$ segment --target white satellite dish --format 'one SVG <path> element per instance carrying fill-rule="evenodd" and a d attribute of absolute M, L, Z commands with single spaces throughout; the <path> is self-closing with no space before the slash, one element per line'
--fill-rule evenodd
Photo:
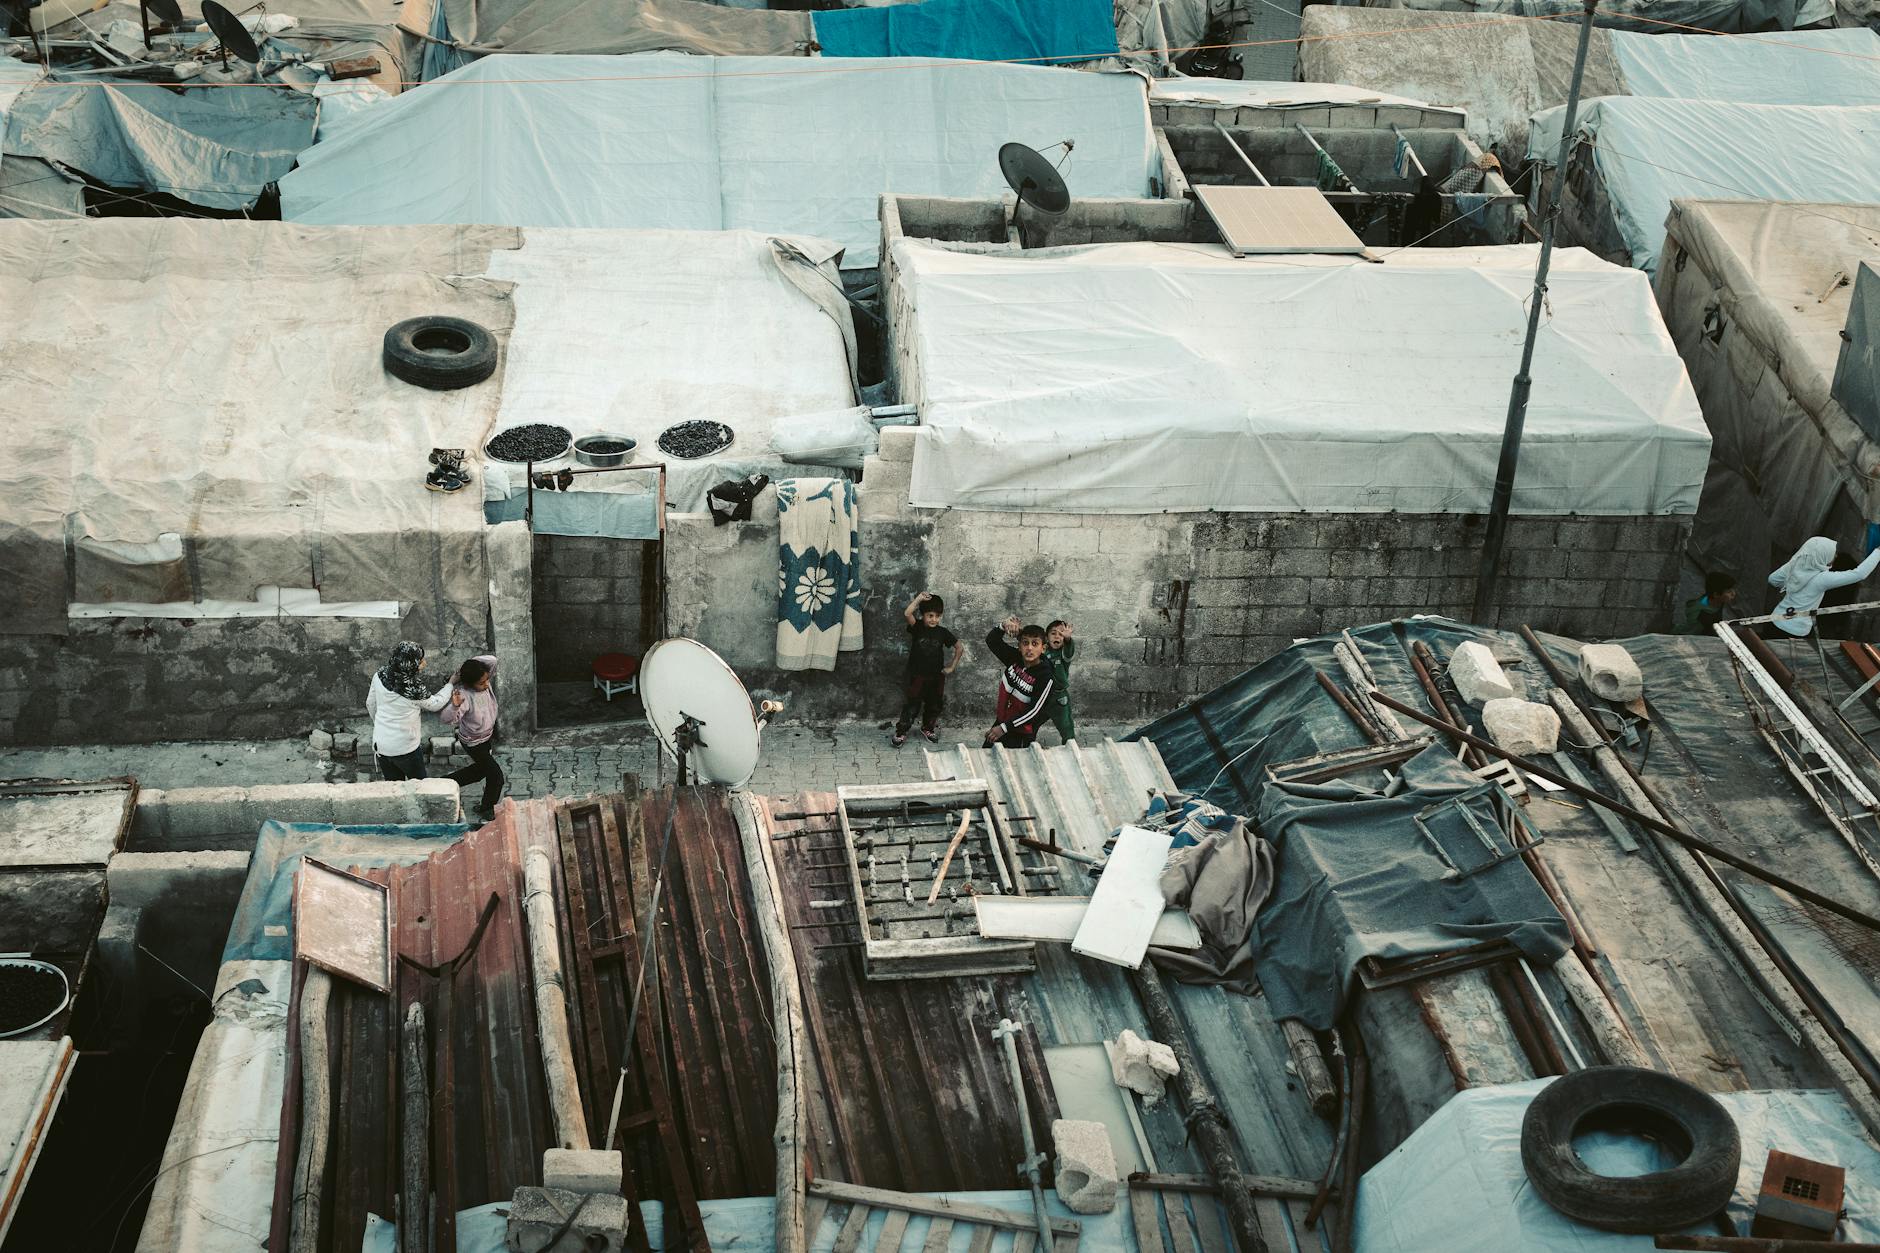
<path fill-rule="evenodd" d="M 758 765 L 761 725 L 741 680 L 713 650 L 688 638 L 672 638 L 657 642 L 644 654 L 637 683 L 647 718 L 664 748 L 679 764 L 679 783 L 686 783 L 688 766 L 698 781 L 735 787 L 747 782 Z"/>

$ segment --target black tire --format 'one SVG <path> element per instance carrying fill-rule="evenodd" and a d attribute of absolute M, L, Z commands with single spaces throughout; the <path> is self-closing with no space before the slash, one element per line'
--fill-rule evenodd
<path fill-rule="evenodd" d="M 1734 1121 L 1718 1100 L 1686 1081 L 1659 1072 L 1631 1067 L 1594 1067 L 1557 1079 L 1541 1091 L 1529 1106 L 1522 1125 L 1521 1154 L 1525 1170 L 1540 1196 L 1562 1214 L 1593 1227 L 1625 1233 L 1659 1233 L 1702 1222 L 1724 1208 L 1733 1193 L 1740 1163 L 1741 1141 Z M 1683 1159 L 1670 1169 L 1634 1177 L 1596 1175 L 1572 1148 L 1575 1135 L 1592 1130 L 1624 1131 L 1655 1139 Z"/>
<path fill-rule="evenodd" d="M 488 379 L 494 373 L 498 359 L 497 342 L 488 330 L 466 319 L 442 316 L 428 316 L 403 320 L 387 330 L 383 341 L 383 365 L 391 375 L 414 385 L 434 390 L 451 390 L 470 386 Z"/>

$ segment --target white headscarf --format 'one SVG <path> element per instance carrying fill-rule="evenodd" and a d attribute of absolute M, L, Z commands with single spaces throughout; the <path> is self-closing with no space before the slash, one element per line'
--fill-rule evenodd
<path fill-rule="evenodd" d="M 1788 563 L 1769 576 L 1771 585 L 1786 589 L 1802 585 L 1815 576 L 1829 569 L 1838 551 L 1835 541 L 1826 537 L 1816 536 L 1805 541 Z"/>

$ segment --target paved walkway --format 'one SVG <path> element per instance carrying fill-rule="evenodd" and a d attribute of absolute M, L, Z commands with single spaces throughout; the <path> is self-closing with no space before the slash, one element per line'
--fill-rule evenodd
<path fill-rule="evenodd" d="M 44 777 L 95 778 L 131 775 L 145 787 L 168 788 L 352 781 L 373 777 L 369 763 L 335 762 L 312 756 L 304 741 L 208 742 L 0 750 L 0 778 Z M 832 788 L 838 784 L 925 780 L 924 741 L 916 736 L 898 750 L 890 744 L 885 726 L 854 722 L 819 727 L 786 722 L 766 729 L 762 761 L 751 787 L 766 794 Z M 497 750 L 515 798 L 618 789 L 623 774 L 634 773 L 649 782 L 672 775 L 649 732 L 610 727 L 549 734 L 525 744 L 508 744 Z M 1098 723 L 1081 729 L 1090 742 L 1127 733 L 1132 726 Z M 475 803 L 477 788 L 465 792 L 466 807 Z"/>

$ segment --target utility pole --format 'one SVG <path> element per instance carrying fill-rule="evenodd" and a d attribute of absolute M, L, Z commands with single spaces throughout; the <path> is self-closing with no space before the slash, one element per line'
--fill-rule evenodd
<path fill-rule="evenodd" d="M 1472 621 L 1487 625 L 1495 603 L 1501 554 L 1504 543 L 1532 379 L 1530 373 L 1545 295 L 1556 225 L 1567 174 L 1567 164 L 1574 142 L 1578 108 L 1597 0 L 1586 0 L 1552 186 L 1542 222 L 1541 242 L 1521 362 L 1513 382 L 1477 580 Z"/>

